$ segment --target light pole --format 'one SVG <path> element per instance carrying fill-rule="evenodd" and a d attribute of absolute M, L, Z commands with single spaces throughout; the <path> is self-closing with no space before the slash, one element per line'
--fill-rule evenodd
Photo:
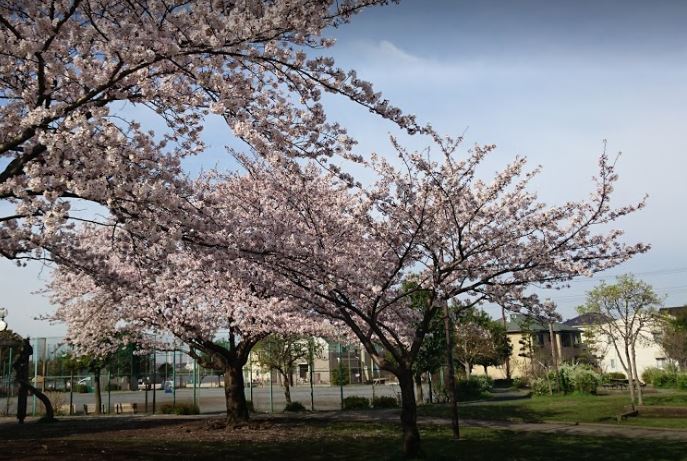
<path fill-rule="evenodd" d="M 7 309 L 2 307 L 0 307 L 0 332 L 4 331 L 6 330 L 8 326 L 6 322 L 5 323 L 5 318 L 7 315 Z"/>

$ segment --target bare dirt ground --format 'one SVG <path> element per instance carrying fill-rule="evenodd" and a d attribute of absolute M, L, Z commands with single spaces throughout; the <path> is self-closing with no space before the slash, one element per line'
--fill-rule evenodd
<path fill-rule="evenodd" d="M 186 459 L 197 456 L 211 458 L 215 446 L 229 442 L 235 445 L 254 444 L 306 441 L 313 443 L 325 436 L 320 425 L 312 422 L 280 420 L 271 421 L 259 420 L 236 426 L 227 426 L 221 417 L 169 417 L 131 417 L 71 418 L 54 423 L 40 423 L 30 421 L 23 425 L 7 422 L 0 424 L 0 459 L 5 460 L 90 459 Z"/>

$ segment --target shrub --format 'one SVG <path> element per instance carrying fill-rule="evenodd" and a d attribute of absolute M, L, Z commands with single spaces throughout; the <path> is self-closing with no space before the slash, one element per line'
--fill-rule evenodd
<path fill-rule="evenodd" d="M 523 389 L 529 387 L 529 383 L 527 379 L 523 377 L 517 377 L 512 380 L 513 386 L 518 389 Z"/>
<path fill-rule="evenodd" d="M 168 403 L 161 406 L 160 411 L 164 414 L 187 415 L 194 415 L 200 413 L 198 406 L 191 403 L 178 403 L 174 405 Z"/>
<path fill-rule="evenodd" d="M 656 373 L 653 377 L 653 381 L 652 383 L 655 387 L 662 388 L 672 388 L 676 387 L 677 374 L 670 372 L 660 370 L 660 373 Z"/>
<path fill-rule="evenodd" d="M 490 378 L 484 376 L 474 377 L 474 376 L 467 379 L 461 379 L 456 382 L 456 387 L 457 397 L 459 401 L 473 400 L 481 397 L 483 392 L 485 392 L 491 388 L 492 382 Z"/>
<path fill-rule="evenodd" d="M 341 369 L 342 372 L 340 377 L 338 368 L 331 370 L 330 375 L 332 385 L 336 385 L 338 386 L 345 385 L 349 384 L 349 373 L 345 367 Z"/>
<path fill-rule="evenodd" d="M 343 406 L 345 410 L 368 409 L 370 408 L 370 402 L 368 398 L 360 396 L 350 396 L 343 399 Z"/>
<path fill-rule="evenodd" d="M 121 389 L 121 385 L 116 383 L 106 383 L 104 391 L 120 391 Z"/>
<path fill-rule="evenodd" d="M 681 373 L 676 375 L 676 387 L 681 390 L 687 390 L 687 373 Z"/>
<path fill-rule="evenodd" d="M 605 379 L 627 379 L 627 376 L 622 372 L 610 372 L 603 375 L 604 380 Z M 649 382 L 644 378 L 644 374 L 643 372 L 642 377 L 642 378 L 645 382 Z"/>
<path fill-rule="evenodd" d="M 599 385 L 603 382 L 601 375 L 593 370 L 589 365 L 583 364 L 566 365 L 559 366 L 559 371 L 561 378 L 561 390 L 566 393 L 571 392 L 577 392 L 587 394 L 595 394 Z M 551 372 L 548 377 L 552 380 L 552 384 L 556 383 L 555 373 Z"/>
<path fill-rule="evenodd" d="M 655 385 L 658 376 L 664 374 L 665 372 L 659 368 L 653 367 L 649 367 L 642 372 L 641 378 L 643 382 Z"/>
<path fill-rule="evenodd" d="M 85 384 L 78 384 L 76 390 L 76 392 L 81 393 L 88 393 L 89 391 L 89 389 L 87 385 Z"/>
<path fill-rule="evenodd" d="M 535 395 L 548 395 L 550 392 L 549 381 L 545 378 L 540 378 L 533 379 L 530 384 L 532 391 Z M 553 384 L 550 385 L 553 386 Z"/>
<path fill-rule="evenodd" d="M 380 396 L 378 397 L 374 397 L 372 401 L 372 406 L 375 408 L 398 408 L 398 401 L 395 397 L 387 396 Z"/>
<path fill-rule="evenodd" d="M 284 407 L 284 412 L 303 412 L 307 411 L 303 404 L 297 401 L 293 401 L 293 402 L 286 404 L 285 409 Z"/>

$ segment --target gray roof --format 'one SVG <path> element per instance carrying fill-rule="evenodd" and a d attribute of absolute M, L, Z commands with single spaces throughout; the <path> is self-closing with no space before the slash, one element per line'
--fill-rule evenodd
<path fill-rule="evenodd" d="M 608 317 L 598 313 L 586 313 L 568 320 L 564 322 L 565 325 L 572 326 L 585 326 L 609 322 L 611 319 Z"/>
<path fill-rule="evenodd" d="M 543 323 L 532 319 L 528 319 L 522 315 L 516 318 L 512 318 L 506 325 L 506 329 L 508 333 L 516 333 L 528 330 L 534 332 L 549 332 L 549 327 L 548 323 Z M 576 327 L 557 322 L 553 322 L 553 328 L 554 332 L 580 332 L 581 330 Z"/>

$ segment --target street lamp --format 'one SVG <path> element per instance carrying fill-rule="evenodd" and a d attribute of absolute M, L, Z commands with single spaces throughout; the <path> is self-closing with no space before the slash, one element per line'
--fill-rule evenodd
<path fill-rule="evenodd" d="M 6 330 L 8 325 L 5 321 L 5 317 L 7 316 L 7 309 L 5 308 L 0 307 L 0 332 L 4 331 Z"/>

